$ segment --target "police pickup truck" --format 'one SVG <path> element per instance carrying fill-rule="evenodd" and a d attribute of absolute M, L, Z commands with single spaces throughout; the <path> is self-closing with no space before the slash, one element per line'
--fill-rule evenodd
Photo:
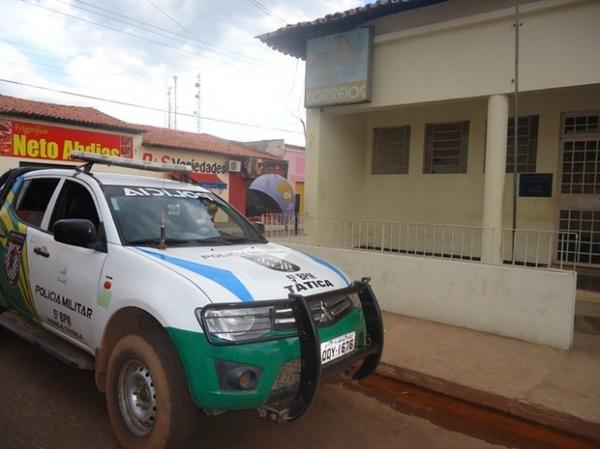
<path fill-rule="evenodd" d="M 278 422 L 296 420 L 308 410 L 324 377 L 344 371 L 359 381 L 375 371 L 383 349 L 383 329 L 379 307 L 367 279 L 352 283 L 341 270 L 324 260 L 266 241 L 259 229 L 223 200 L 197 185 L 150 177 L 95 172 L 92 165 L 100 163 L 161 171 L 187 171 L 186 167 L 75 153 L 71 157 L 84 163 L 75 169 L 13 169 L 0 177 L 0 324 L 76 368 L 94 370 L 98 389 L 105 393 L 109 419 L 122 448 L 151 449 L 182 447 L 198 428 L 197 413 L 200 409 L 211 415 L 225 411 L 256 409 L 260 415 Z"/>

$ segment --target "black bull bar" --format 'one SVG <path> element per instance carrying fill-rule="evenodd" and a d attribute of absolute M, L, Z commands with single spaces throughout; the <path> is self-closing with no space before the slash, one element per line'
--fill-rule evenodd
<path fill-rule="evenodd" d="M 291 305 L 296 322 L 300 346 L 300 355 L 301 365 L 299 386 L 296 394 L 291 401 L 289 408 L 278 413 L 277 420 L 282 421 L 291 421 L 300 418 L 310 407 L 317 393 L 323 371 L 329 368 L 321 366 L 320 342 L 318 328 L 315 322 L 306 298 L 300 295 L 290 295 Z M 347 368 L 362 359 L 362 363 L 352 376 L 353 380 L 360 381 L 372 374 L 375 370 L 380 360 L 383 349 L 384 336 L 382 315 L 378 302 L 367 278 L 363 278 L 342 291 L 338 290 L 311 296 L 310 299 L 325 299 L 329 297 L 352 293 L 358 293 L 366 324 L 366 347 L 340 362 Z"/>
<path fill-rule="evenodd" d="M 275 408 L 271 397 L 265 406 L 259 410 L 260 415 L 276 421 L 291 421 L 300 418 L 310 407 L 316 395 L 322 377 L 329 376 L 361 363 L 352 376 L 354 381 L 361 381 L 374 372 L 380 360 L 383 349 L 384 336 L 382 314 L 378 303 L 367 277 L 344 289 L 331 291 L 306 297 L 301 295 L 290 294 L 287 299 L 279 301 L 263 301 L 263 306 L 276 304 L 291 309 L 295 324 L 295 333 L 236 343 L 208 339 L 211 345 L 238 345 L 253 342 L 298 336 L 300 347 L 300 375 L 295 392 L 284 393 L 282 399 L 289 405 L 282 409 Z M 308 301 L 322 301 L 355 293 L 358 295 L 366 324 L 365 348 L 356 349 L 349 355 L 322 366 L 321 360 L 319 331 Z M 217 306 L 206 306 L 203 311 L 201 321 L 203 329 L 207 330 L 205 312 Z M 248 307 L 242 303 L 228 304 L 229 309 Z M 273 402 L 280 403 L 279 399 Z"/>

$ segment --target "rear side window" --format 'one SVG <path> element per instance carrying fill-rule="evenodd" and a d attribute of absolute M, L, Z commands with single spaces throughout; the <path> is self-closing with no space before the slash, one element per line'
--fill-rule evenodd
<path fill-rule="evenodd" d="M 36 227 L 40 227 L 45 212 L 52 196 L 59 182 L 58 178 L 38 178 L 24 181 L 15 203 L 15 212 L 19 219 L 26 223 Z"/>
<path fill-rule="evenodd" d="M 68 180 L 66 180 L 58 198 L 51 220 L 49 224 L 50 231 L 55 222 L 61 219 L 86 219 L 91 221 L 98 229 L 100 221 L 92 196 L 88 190 L 81 184 Z"/>

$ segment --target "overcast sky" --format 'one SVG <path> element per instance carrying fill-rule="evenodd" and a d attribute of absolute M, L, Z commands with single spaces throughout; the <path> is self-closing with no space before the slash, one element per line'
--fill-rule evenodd
<path fill-rule="evenodd" d="M 195 83 L 197 74 L 201 73 L 201 98 L 200 115 L 208 118 L 201 121 L 201 131 L 236 140 L 283 138 L 290 143 L 304 145 L 304 137 L 299 117 L 305 117 L 303 105 L 304 62 L 271 50 L 254 36 L 279 28 L 283 22 L 296 23 L 365 4 L 363 0 L 6 0 L 0 0 L 0 78 L 101 97 L 167 110 L 167 88 L 173 85 L 173 75 L 178 77 L 177 102 L 178 112 L 193 115 L 197 108 Z M 0 82 L 0 93 L 32 99 L 90 106 L 129 122 L 167 126 L 167 113 L 124 106 Z M 177 116 L 177 129 L 196 131 L 196 117 Z M 219 123 L 207 117 L 283 129 L 291 132 Z M 273 15 L 262 11 L 255 3 L 265 6 Z"/>

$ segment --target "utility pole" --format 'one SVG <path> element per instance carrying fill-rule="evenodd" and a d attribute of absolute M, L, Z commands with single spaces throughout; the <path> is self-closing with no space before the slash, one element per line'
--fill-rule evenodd
<path fill-rule="evenodd" d="M 168 123 L 168 127 L 170 130 L 171 126 L 171 114 L 172 110 L 171 95 L 171 86 L 167 87 L 168 108 L 168 115 L 167 119 Z"/>
<path fill-rule="evenodd" d="M 174 85 L 174 120 L 173 118 L 174 125 L 174 129 L 177 129 L 177 75 L 173 75 Z"/>
<path fill-rule="evenodd" d="M 197 123 L 197 133 L 200 133 L 201 125 L 200 109 L 201 107 L 201 75 L 199 72 L 197 75 L 197 80 L 195 84 L 196 90 L 195 99 L 196 97 L 197 103 L 196 113 Z"/>
<path fill-rule="evenodd" d="M 520 37 L 519 33 L 521 24 L 520 19 L 520 0 L 516 0 L 514 21 L 515 19 L 514 30 L 515 28 L 514 41 L 514 82 L 513 105 L 513 195 L 512 202 L 513 209 L 512 213 L 513 253 L 513 261 L 515 252 L 516 238 L 517 219 L 518 183 L 518 145 L 519 93 L 519 87 Z"/>

